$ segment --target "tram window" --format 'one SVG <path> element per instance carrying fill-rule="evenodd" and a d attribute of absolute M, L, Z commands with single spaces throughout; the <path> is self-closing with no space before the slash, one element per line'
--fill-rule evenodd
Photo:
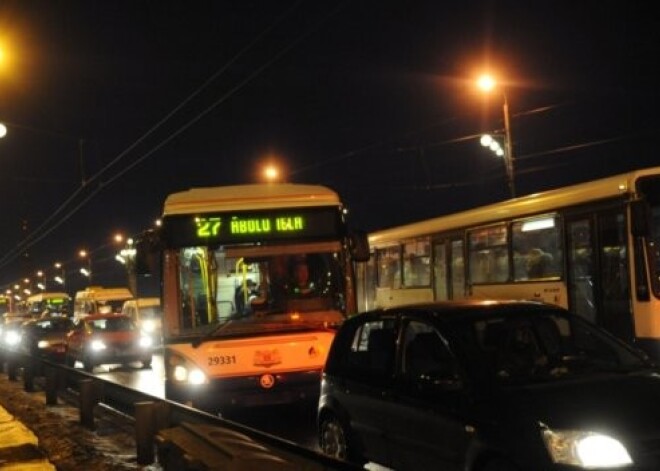
<path fill-rule="evenodd" d="M 489 283 L 506 282 L 509 278 L 507 232 L 505 223 L 500 225 L 481 228 L 470 231 L 469 236 L 469 246 L 470 278 L 471 282 L 476 284 L 483 283 Z"/>
<path fill-rule="evenodd" d="M 542 279 L 555 279 L 561 277 L 562 255 L 560 231 L 560 226 L 557 215 L 539 217 L 516 221 L 512 225 L 512 238 L 514 281 L 520 281 Z"/>
<path fill-rule="evenodd" d="M 430 238 L 424 238 L 413 241 L 404 243 L 403 248 L 403 285 L 406 287 L 426 287 L 430 286 Z"/>
<path fill-rule="evenodd" d="M 401 288 L 401 251 L 399 245 L 377 250 L 376 252 L 377 264 L 377 271 L 378 281 L 377 286 L 380 288 Z"/>

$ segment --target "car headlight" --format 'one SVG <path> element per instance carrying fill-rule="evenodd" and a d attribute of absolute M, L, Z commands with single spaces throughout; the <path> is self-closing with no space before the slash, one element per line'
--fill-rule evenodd
<path fill-rule="evenodd" d="M 40 349 L 45 349 L 50 347 L 50 342 L 46 340 L 40 340 L 39 342 L 38 340 L 37 347 Z"/>
<path fill-rule="evenodd" d="M 141 326 L 144 331 L 150 334 L 154 332 L 156 328 L 156 323 L 152 320 L 146 320 L 144 321 L 143 321 Z"/>
<path fill-rule="evenodd" d="M 91 341 L 90 345 L 90 349 L 93 351 L 100 351 L 106 349 L 106 345 L 105 344 L 102 340 L 96 339 Z"/>
<path fill-rule="evenodd" d="M 7 345 L 11 346 L 15 346 L 19 344 L 21 340 L 21 334 L 15 331 L 8 331 L 5 335 L 5 341 Z"/>
<path fill-rule="evenodd" d="M 153 339 L 149 336 L 141 336 L 139 340 L 139 346 L 143 348 L 148 348 L 152 346 L 153 344 Z"/>
<path fill-rule="evenodd" d="M 542 432 L 542 436 L 550 456 L 555 463 L 577 466 L 583 468 L 613 468 L 631 464 L 633 462 L 625 446 L 618 440 L 607 435 L 589 431 L 563 430 L 551 430 L 546 428 Z"/>

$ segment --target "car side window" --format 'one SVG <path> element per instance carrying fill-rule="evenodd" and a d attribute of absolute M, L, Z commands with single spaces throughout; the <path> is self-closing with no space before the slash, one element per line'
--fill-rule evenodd
<path fill-rule="evenodd" d="M 449 381 L 457 378 L 457 367 L 456 362 L 446 343 L 434 327 L 426 323 L 411 320 L 404 328 L 402 360 L 402 374 L 405 379 L 415 382 L 438 383 Z"/>
<path fill-rule="evenodd" d="M 393 372 L 396 344 L 395 328 L 393 319 L 365 322 L 356 329 L 346 357 L 345 367 L 347 376 L 357 379 L 378 380 L 384 380 L 392 377 Z"/>

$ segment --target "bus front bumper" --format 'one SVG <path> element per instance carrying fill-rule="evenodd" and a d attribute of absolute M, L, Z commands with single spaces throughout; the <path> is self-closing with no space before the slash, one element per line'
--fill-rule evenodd
<path fill-rule="evenodd" d="M 319 397 L 321 370 L 309 370 L 301 372 L 277 373 L 266 373 L 255 375 L 225 378 L 213 378 L 209 383 L 195 385 L 173 381 L 168 378 L 165 384 L 166 399 L 182 403 L 202 410 L 215 412 L 227 407 L 246 407 L 267 405 L 290 404 L 302 401 L 317 401 Z"/>

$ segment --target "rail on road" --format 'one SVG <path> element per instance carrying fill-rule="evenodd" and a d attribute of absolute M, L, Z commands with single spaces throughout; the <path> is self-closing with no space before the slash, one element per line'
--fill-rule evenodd
<path fill-rule="evenodd" d="M 0 368 L 5 368 L 9 379 L 15 381 L 22 377 L 25 391 L 30 392 L 42 389 L 46 396 L 45 407 L 56 405 L 59 400 L 76 403 L 80 412 L 80 423 L 93 430 L 95 410 L 100 407 L 134 421 L 137 461 L 139 465 L 148 465 L 157 461 L 164 470 L 193 471 L 269 469 L 277 471 L 300 470 L 308 471 L 327 470 L 355 470 L 363 468 L 333 458 L 283 439 L 190 407 L 145 393 L 98 377 L 92 374 L 17 351 L 0 348 Z"/>

